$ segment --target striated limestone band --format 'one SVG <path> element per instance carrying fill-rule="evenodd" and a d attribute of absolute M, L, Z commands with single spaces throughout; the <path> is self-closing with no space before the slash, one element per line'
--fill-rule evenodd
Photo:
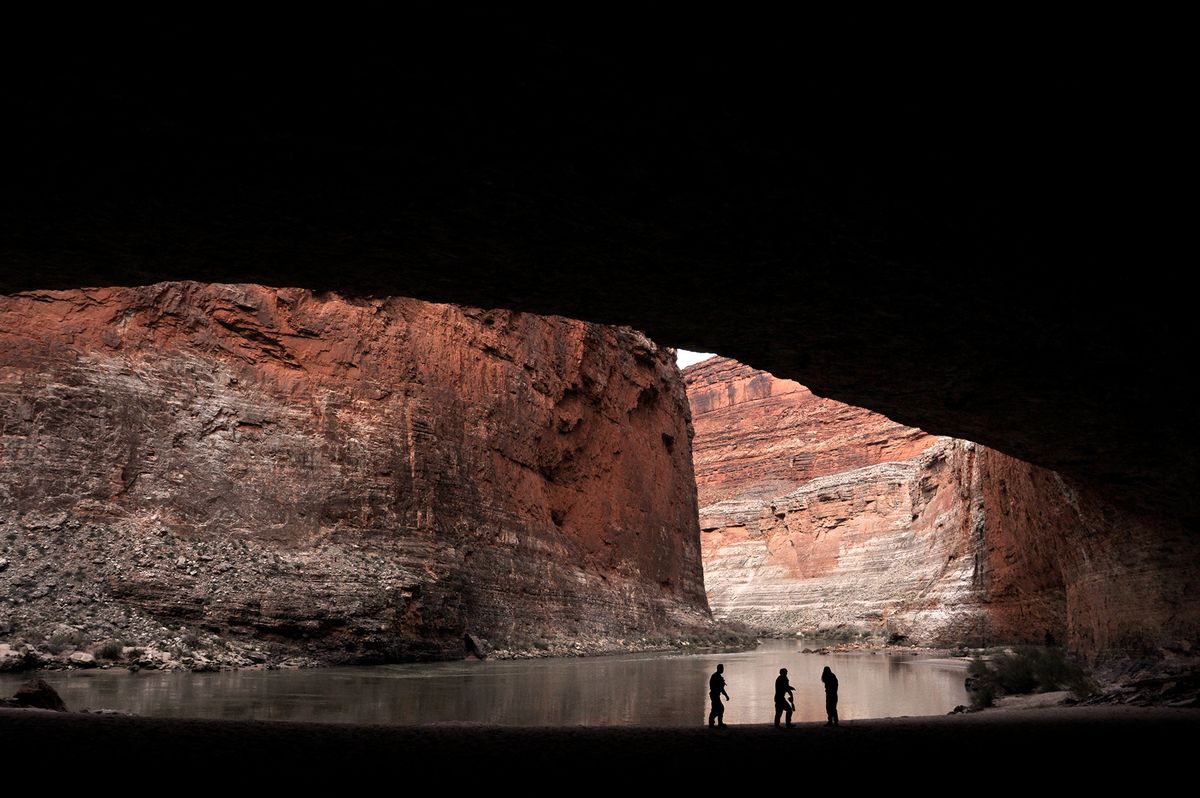
<path fill-rule="evenodd" d="M 725 500 L 702 509 L 703 542 L 709 599 L 718 617 L 733 619 L 776 632 L 806 632 L 822 634 L 897 633 L 925 641 L 977 640 L 986 634 L 986 617 L 975 599 L 982 575 L 981 507 L 960 504 L 952 489 L 962 485 L 962 467 L 972 444 L 937 438 L 925 452 L 911 460 L 876 464 L 813 479 L 801 487 L 766 504 L 752 500 Z"/>
<path fill-rule="evenodd" d="M 619 642 L 711 624 L 702 583 L 687 401 L 674 356 L 634 330 L 506 311 L 489 311 L 401 299 L 359 300 L 258 286 L 169 283 L 143 287 L 31 293 L 0 298 L 0 593 L 4 608 L 0 637 L 73 636 L 178 646 L 178 628 L 324 661 L 461 655 L 468 632 L 498 645 L 567 640 Z"/>

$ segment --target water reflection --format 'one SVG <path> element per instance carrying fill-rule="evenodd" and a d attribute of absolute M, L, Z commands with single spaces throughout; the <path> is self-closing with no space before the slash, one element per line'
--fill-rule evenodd
<path fill-rule="evenodd" d="M 780 667 L 787 667 L 795 691 L 796 722 L 825 720 L 824 693 L 819 674 L 829 664 L 841 681 L 839 712 L 842 720 L 884 716 L 941 714 L 966 701 L 962 670 L 904 655 L 800 655 L 798 641 L 766 641 L 752 652 L 682 656 L 652 655 L 522 661 L 472 661 L 296 671 L 236 671 L 207 674 L 107 671 L 48 673 L 43 676 L 60 692 L 69 707 L 123 709 L 140 715 L 383 724 L 474 723 L 512 725 L 612 725 L 685 726 L 706 724 L 708 712 L 707 685 L 718 661 L 724 663 L 729 695 L 725 717 L 728 724 L 769 723 L 773 717 L 774 681 Z M 15 675 L 0 675 L 0 694 L 10 695 L 25 678 Z"/>

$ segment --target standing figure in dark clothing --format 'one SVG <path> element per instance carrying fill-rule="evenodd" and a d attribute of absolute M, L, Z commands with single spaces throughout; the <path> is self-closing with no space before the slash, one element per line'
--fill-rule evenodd
<path fill-rule="evenodd" d="M 786 668 L 781 668 L 775 684 L 775 694 L 774 698 L 775 706 L 774 726 L 779 728 L 781 715 L 786 712 L 786 725 L 789 729 L 793 726 L 792 717 L 794 710 L 794 703 L 790 700 L 793 689 L 790 685 Z"/>
<path fill-rule="evenodd" d="M 722 695 L 728 701 L 729 697 L 725 689 L 726 684 L 723 675 L 723 664 L 718 664 L 715 673 L 710 677 L 709 690 L 712 707 L 710 712 L 708 724 L 710 728 L 714 727 L 714 720 L 721 729 L 727 727 L 723 720 L 724 706 L 721 700 Z"/>
<path fill-rule="evenodd" d="M 838 714 L 837 710 L 838 696 L 838 679 L 827 665 L 823 671 L 821 679 L 824 684 L 826 693 L 826 701 L 827 721 L 826 726 L 834 726 L 838 725 Z"/>

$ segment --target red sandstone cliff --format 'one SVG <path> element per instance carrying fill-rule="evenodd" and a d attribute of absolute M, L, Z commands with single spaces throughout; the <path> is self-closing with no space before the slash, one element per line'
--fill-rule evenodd
<path fill-rule="evenodd" d="M 465 632 L 493 640 L 618 639 L 694 626 L 708 622 L 700 561 L 687 403 L 673 356 L 633 330 L 505 311 L 487 311 L 401 299 L 366 301 L 256 286 L 168 283 L 137 288 L 39 292 L 0 298 L 0 547 L 8 565 L 0 570 L 7 617 L 0 634 L 29 635 L 47 618 L 57 617 L 89 633 L 136 640 L 182 626 L 231 639 L 271 640 L 288 650 L 320 658 L 390 658 L 462 652 Z"/>
<path fill-rule="evenodd" d="M 1000 639 L 1026 639 L 1031 628 L 1050 627 L 1057 620 L 1065 626 L 1066 638 L 1074 649 L 1094 655 L 1193 657 L 1200 651 L 1200 541 L 1182 523 L 1156 515 L 1148 515 L 1113 505 L 1108 498 L 1055 472 L 1032 465 L 984 447 L 979 447 L 978 481 L 982 489 L 987 544 L 982 598 L 994 636 Z"/>
<path fill-rule="evenodd" d="M 971 478 L 964 474 L 964 452 L 952 442 L 905 427 L 875 413 L 817 397 L 802 386 L 724 358 L 713 358 L 684 370 L 696 432 L 694 443 L 707 588 L 714 614 L 773 631 L 837 634 L 896 633 L 936 640 L 982 636 L 981 617 L 973 600 L 975 573 L 970 514 L 955 487 Z"/>
<path fill-rule="evenodd" d="M 1197 546 L 1184 529 L 1115 509 L 1101 496 L 1079 490 L 1057 474 L 968 442 L 930 436 L 865 410 L 816 397 L 801 386 L 721 357 L 685 369 L 696 434 L 694 443 L 707 588 L 714 614 L 779 632 L 900 633 L 923 642 L 1041 640 L 1046 631 L 1089 654 L 1188 653 L 1198 642 L 1200 602 L 1192 588 L 1200 574 Z"/>
<path fill-rule="evenodd" d="M 715 357 L 689 367 L 684 372 L 697 435 L 692 444 L 701 507 L 724 499 L 780 495 L 815 478 L 883 462 L 905 460 L 922 453 L 936 438 L 866 410 L 815 396 L 806 387 L 722 357 Z"/>

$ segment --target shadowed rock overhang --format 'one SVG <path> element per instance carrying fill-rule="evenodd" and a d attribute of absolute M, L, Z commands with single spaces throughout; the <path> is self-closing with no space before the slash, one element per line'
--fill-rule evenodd
<path fill-rule="evenodd" d="M 169 37 L 131 47 L 110 40 L 37 42 L 38 58 L 10 49 L 2 101 L 7 112 L 0 214 L 0 292 L 187 279 L 305 287 L 354 295 L 396 295 L 555 314 L 638 327 L 663 344 L 721 353 L 929 432 L 974 440 L 1093 485 L 1127 506 L 1195 522 L 1197 423 L 1182 377 L 1196 352 L 1189 297 L 1168 276 L 1167 237 L 1180 218 L 1165 186 L 1181 173 L 1182 108 L 1158 63 L 1105 67 L 1093 60 L 950 59 L 924 67 L 811 54 L 812 32 L 723 19 L 719 28 L 646 19 L 583 42 L 486 15 L 457 19 L 451 28 L 411 19 L 382 50 L 361 47 L 351 60 L 310 43 L 268 53 L 226 41 L 195 48 Z"/>

